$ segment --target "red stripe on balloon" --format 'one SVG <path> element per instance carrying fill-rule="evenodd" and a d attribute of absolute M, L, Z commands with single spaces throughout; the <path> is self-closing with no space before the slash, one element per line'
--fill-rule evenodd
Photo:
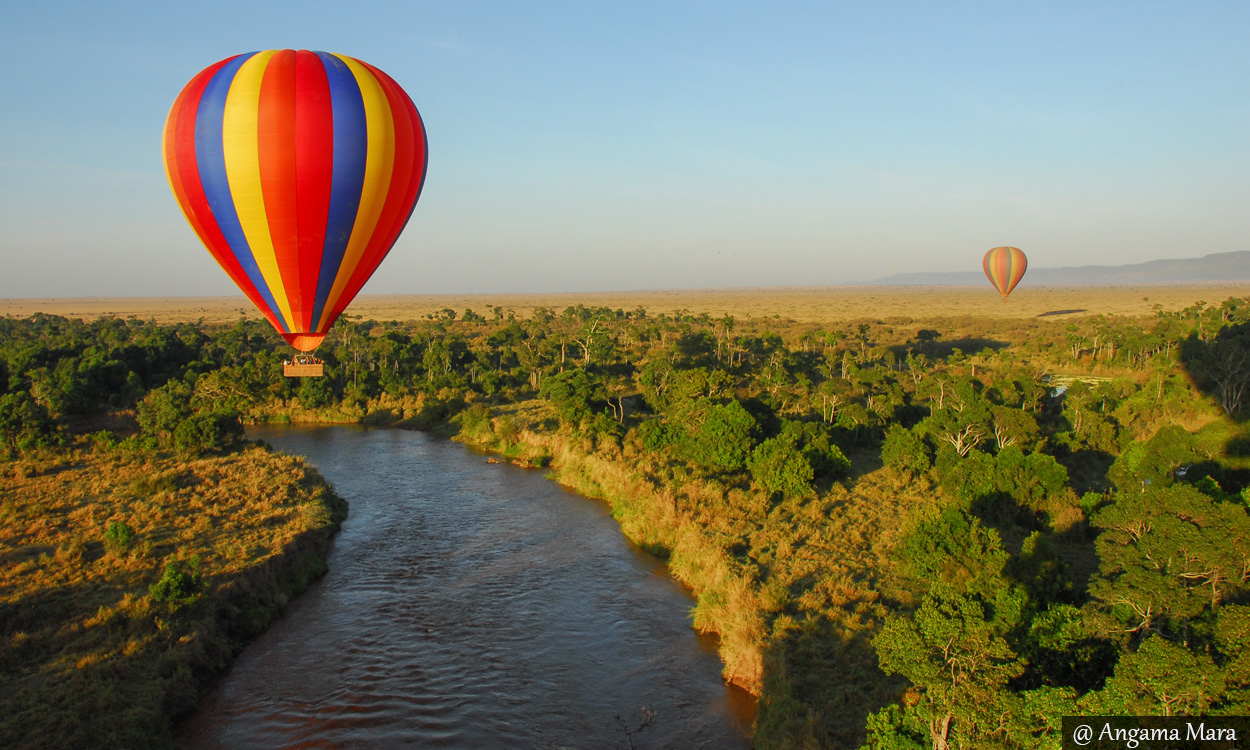
<path fill-rule="evenodd" d="M 420 192 L 425 174 L 426 147 L 424 130 L 417 110 L 405 92 L 385 73 L 362 61 L 357 61 L 371 73 L 380 84 L 388 99 L 395 131 L 395 147 L 394 164 L 386 201 L 375 228 L 375 232 L 342 294 L 335 311 L 336 316 L 349 304 L 389 252 L 406 224 Z"/>
<path fill-rule="evenodd" d="M 330 206 L 334 159 L 333 113 L 329 83 L 321 58 L 314 52 L 302 50 L 296 53 L 295 72 L 296 97 L 299 104 L 295 112 L 294 139 L 297 156 L 296 171 L 297 188 L 300 198 L 298 214 L 299 284 L 302 308 L 300 319 L 301 330 L 310 330 L 315 323 L 312 318 L 325 241 Z"/>
<path fill-rule="evenodd" d="M 277 267 L 292 313 L 291 330 L 304 330 L 311 315 L 312 301 L 303 299 L 300 293 L 297 206 L 296 147 L 294 139 L 296 103 L 295 52 L 291 50 L 282 50 L 273 55 L 266 64 L 259 92 L 257 118 L 257 152 L 264 209 Z"/>
<path fill-rule="evenodd" d="M 180 205 L 188 210 L 188 191 L 199 187 L 199 176 L 193 144 L 196 113 L 202 93 L 208 82 L 217 71 L 230 60 L 223 60 L 200 73 L 187 84 L 176 99 L 167 119 L 164 143 L 166 164 L 171 186 Z M 193 229 L 202 240 L 207 236 L 204 223 L 195 211 L 186 210 L 185 214 Z M 183 143 L 189 138 L 193 142 L 188 149 Z M 210 214 L 208 218 L 210 222 L 215 223 Z"/>
<path fill-rule="evenodd" d="M 412 169 L 401 205 L 406 208 L 396 217 L 394 225 L 389 229 L 389 236 L 385 244 L 384 258 L 404 228 L 411 215 L 423 187 L 426 172 L 427 158 L 427 148 L 425 132 L 421 118 L 415 106 L 402 88 L 384 72 L 375 68 L 370 68 L 388 88 L 388 96 L 392 89 L 407 115 L 407 123 L 411 133 L 413 142 L 411 163 Z M 393 109 L 398 110 L 397 106 L 392 102 Z"/>
<path fill-rule="evenodd" d="M 211 79 L 220 69 L 239 56 L 235 55 L 207 68 L 189 82 L 177 99 L 167 121 L 166 158 L 175 195 L 194 230 L 217 262 L 249 299 L 275 327 L 281 330 L 277 317 L 251 282 L 224 237 L 209 206 L 201 183 L 196 156 L 196 119 L 202 94 Z"/>

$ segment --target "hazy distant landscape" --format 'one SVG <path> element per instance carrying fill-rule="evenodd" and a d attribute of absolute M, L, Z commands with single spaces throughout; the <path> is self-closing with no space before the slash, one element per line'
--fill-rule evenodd
<path fill-rule="evenodd" d="M 1161 260 L 1115 266 L 1093 265 L 1057 268 L 1030 266 L 1027 273 L 1028 283 L 1032 286 L 1070 287 L 1079 286 L 1140 285 L 1161 285 L 1181 283 L 1212 283 L 1250 280 L 1250 250 L 1211 254 L 1196 258 Z M 978 271 L 895 274 L 875 280 L 873 285 L 930 285 L 939 286 L 980 284 L 984 279 L 984 274 Z"/>
<path fill-rule="evenodd" d="M 1004 303 L 981 274 L 978 283 L 962 288 L 899 286 L 798 287 L 771 289 L 667 290 L 623 292 L 531 294 L 360 295 L 347 313 L 365 319 L 405 321 L 423 319 L 449 309 L 462 313 L 466 308 L 485 315 L 496 307 L 527 318 L 539 307 L 559 309 L 579 305 L 672 314 L 682 310 L 762 318 L 778 316 L 800 322 L 831 322 L 863 317 L 891 318 L 936 315 L 974 315 L 992 318 L 1030 318 L 1049 313 L 1123 315 L 1152 314 L 1157 304 L 1164 310 L 1180 309 L 1200 300 L 1210 301 L 1244 294 L 1250 283 L 1219 282 L 1186 284 L 1053 287 L 1037 287 L 1027 281 Z M 167 323 L 203 321 L 212 324 L 233 323 L 241 318 L 260 319 L 261 315 L 240 296 L 226 297 L 192 297 L 0 299 L 0 315 L 23 317 L 38 312 L 90 319 L 105 315 Z"/>

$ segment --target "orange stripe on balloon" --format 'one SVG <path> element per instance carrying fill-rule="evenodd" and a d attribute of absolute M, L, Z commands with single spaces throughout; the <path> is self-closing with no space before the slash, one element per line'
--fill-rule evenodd
<path fill-rule="evenodd" d="M 264 209 L 276 267 L 290 307 L 292 331 L 306 330 L 311 316 L 312 304 L 311 294 L 306 300 L 301 288 L 298 227 L 295 132 L 296 87 L 295 82 L 295 53 L 291 50 L 282 50 L 273 55 L 264 69 L 257 105 L 257 152 Z"/>

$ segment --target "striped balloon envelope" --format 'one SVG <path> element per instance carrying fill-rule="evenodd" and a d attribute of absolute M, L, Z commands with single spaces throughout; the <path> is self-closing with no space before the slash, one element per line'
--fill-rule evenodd
<path fill-rule="evenodd" d="M 986 253 L 983 260 L 983 266 L 986 276 L 1002 296 L 1004 301 L 1022 278 L 1027 268 L 1027 260 L 1025 254 L 1017 248 L 1008 246 L 994 247 Z"/>
<path fill-rule="evenodd" d="M 384 72 L 358 59 L 324 52 L 273 50 L 231 56 L 203 70 L 186 85 L 170 109 L 164 132 L 163 155 L 167 177 L 186 219 L 221 267 L 292 346 L 304 352 L 314 349 L 391 249 L 412 213 L 424 183 L 427 158 L 426 136 L 420 115 L 406 93 Z"/>

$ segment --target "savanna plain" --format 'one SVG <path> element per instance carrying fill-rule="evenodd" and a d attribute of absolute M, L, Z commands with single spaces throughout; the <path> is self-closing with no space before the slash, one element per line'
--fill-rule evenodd
<path fill-rule="evenodd" d="M 348 507 L 309 465 L 244 439 L 245 423 L 352 422 L 432 430 L 527 466 L 544 467 L 562 484 L 609 504 L 624 531 L 694 591 L 693 628 L 718 635 L 725 678 L 759 696 L 752 741 L 757 748 L 1058 748 L 1063 715 L 1210 715 L 1250 713 L 1250 402 L 1250 284 L 1096 288 L 1018 288 L 1005 303 L 988 288 L 858 287 L 476 296 L 362 296 L 317 351 L 327 364 L 325 378 L 284 379 L 280 365 L 291 350 L 240 298 L 3 300 L 0 312 L 0 747 L 165 747 L 205 684 L 325 568 L 325 552 Z"/>

